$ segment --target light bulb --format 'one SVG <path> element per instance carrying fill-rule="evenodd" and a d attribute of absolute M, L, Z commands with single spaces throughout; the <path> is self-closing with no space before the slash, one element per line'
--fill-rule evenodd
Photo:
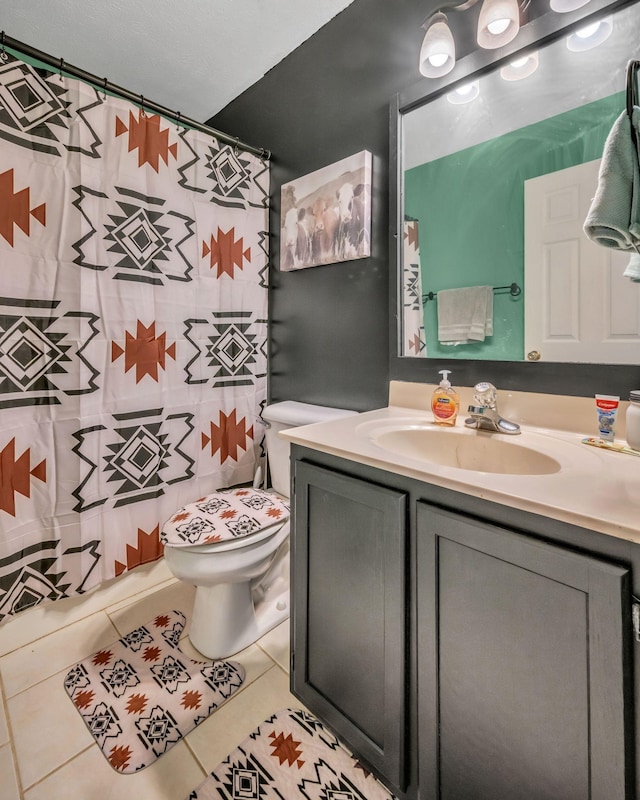
<path fill-rule="evenodd" d="M 510 20 L 506 18 L 502 18 L 504 19 L 495 20 L 487 24 L 487 28 L 492 35 L 496 36 L 501 34 L 507 29 L 510 24 Z"/>
<path fill-rule="evenodd" d="M 461 85 L 446 95 L 448 101 L 453 104 L 461 104 L 470 102 L 479 96 L 479 81 L 474 81 Z"/>
<path fill-rule="evenodd" d="M 435 53 L 428 56 L 428 60 L 431 65 L 435 67 L 442 67 L 446 62 L 449 56 L 445 53 Z"/>
<path fill-rule="evenodd" d="M 516 81 L 528 77 L 535 72 L 539 64 L 539 58 L 538 53 L 534 51 L 523 56 L 514 59 L 500 69 L 500 77 L 507 81 Z"/>
<path fill-rule="evenodd" d="M 613 20 L 610 15 L 596 22 L 587 24 L 576 30 L 568 36 L 566 43 L 569 50 L 573 52 L 583 52 L 594 48 L 603 43 L 611 35 L 613 28 Z"/>
<path fill-rule="evenodd" d="M 591 36 L 597 31 L 600 26 L 600 22 L 598 21 L 582 28 L 578 30 L 576 30 L 575 35 L 580 38 L 583 39 L 589 38 Z"/>

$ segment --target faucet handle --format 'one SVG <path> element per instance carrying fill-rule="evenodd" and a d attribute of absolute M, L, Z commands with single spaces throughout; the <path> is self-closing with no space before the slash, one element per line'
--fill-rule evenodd
<path fill-rule="evenodd" d="M 473 405 L 495 410 L 497 403 L 497 390 L 490 382 L 479 382 L 474 386 Z"/>

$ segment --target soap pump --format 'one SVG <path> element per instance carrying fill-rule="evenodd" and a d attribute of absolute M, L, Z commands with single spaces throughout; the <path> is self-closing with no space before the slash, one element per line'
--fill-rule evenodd
<path fill-rule="evenodd" d="M 459 409 L 459 397 L 448 379 L 451 370 L 440 370 L 439 374 L 443 376 L 441 381 L 434 391 L 432 396 L 431 405 L 435 423 L 439 425 L 444 425 L 451 426 L 455 425 L 457 416 Z"/>

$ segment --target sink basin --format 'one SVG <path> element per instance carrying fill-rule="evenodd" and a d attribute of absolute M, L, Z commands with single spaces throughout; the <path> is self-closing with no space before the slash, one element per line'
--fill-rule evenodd
<path fill-rule="evenodd" d="M 448 429 L 418 425 L 389 427 L 384 425 L 371 427 L 367 433 L 369 438 L 383 449 L 415 460 L 426 461 L 446 467 L 479 472 L 518 475 L 547 475 L 559 472 L 562 466 L 560 462 L 540 449 L 527 446 L 501 434 L 455 428 Z M 548 445 L 543 438 L 541 446 Z"/>

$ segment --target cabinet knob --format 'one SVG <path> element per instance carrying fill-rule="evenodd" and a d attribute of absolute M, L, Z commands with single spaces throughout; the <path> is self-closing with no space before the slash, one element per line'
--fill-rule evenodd
<path fill-rule="evenodd" d="M 541 353 L 537 350 L 533 350 L 527 353 L 527 360 L 532 361 L 539 361 L 541 357 Z"/>

